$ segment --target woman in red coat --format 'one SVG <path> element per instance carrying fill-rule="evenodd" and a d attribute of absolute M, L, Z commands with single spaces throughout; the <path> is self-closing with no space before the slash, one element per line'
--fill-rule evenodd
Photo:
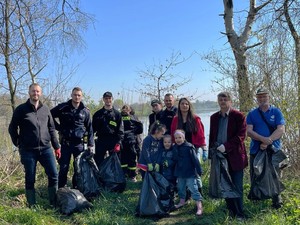
<path fill-rule="evenodd" d="M 193 112 L 193 108 L 191 102 L 185 97 L 184 97 L 179 100 L 178 106 L 178 110 L 177 114 L 173 119 L 171 125 L 171 132 L 173 143 L 174 141 L 174 133 L 176 129 L 181 129 L 185 131 L 185 139 L 189 142 L 193 144 L 195 146 L 197 155 L 200 161 L 201 150 L 202 152 L 202 159 L 203 161 L 207 160 L 208 154 L 207 148 L 205 140 L 204 127 L 201 121 L 200 117 Z M 199 190 L 201 193 L 202 183 L 200 177 L 198 180 L 198 184 Z"/>

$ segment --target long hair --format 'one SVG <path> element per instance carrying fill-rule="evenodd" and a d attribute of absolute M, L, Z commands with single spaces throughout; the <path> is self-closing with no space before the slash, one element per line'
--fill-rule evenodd
<path fill-rule="evenodd" d="M 185 97 L 184 97 L 180 99 L 178 103 L 178 110 L 177 114 L 178 116 L 178 120 L 177 129 L 183 129 L 183 117 L 180 109 L 180 105 L 183 100 L 187 101 L 189 106 L 189 109 L 187 114 L 186 123 L 186 127 L 185 131 L 188 132 L 195 133 L 198 131 L 198 127 L 196 125 L 196 121 L 194 112 L 193 107 L 190 101 Z"/>

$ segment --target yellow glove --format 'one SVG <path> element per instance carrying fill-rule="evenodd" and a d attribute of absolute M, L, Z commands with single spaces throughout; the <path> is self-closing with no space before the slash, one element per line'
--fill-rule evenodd
<path fill-rule="evenodd" d="M 153 167 L 152 163 L 148 163 L 150 164 L 147 164 L 148 168 L 148 171 L 153 171 Z"/>
<path fill-rule="evenodd" d="M 159 172 L 160 169 L 160 165 L 159 164 L 155 164 L 154 171 Z"/>

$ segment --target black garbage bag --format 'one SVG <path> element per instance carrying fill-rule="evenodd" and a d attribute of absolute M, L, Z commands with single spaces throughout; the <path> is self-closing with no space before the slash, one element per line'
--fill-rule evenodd
<path fill-rule="evenodd" d="M 94 206 L 84 197 L 84 196 L 79 190 L 75 189 L 71 189 L 68 187 L 62 187 L 64 188 L 59 188 L 56 194 L 57 196 L 57 205 L 59 208 L 61 213 L 66 215 L 70 215 L 75 212 L 79 212 L 83 210 L 84 209 L 88 209 Z"/>
<path fill-rule="evenodd" d="M 278 174 L 273 164 L 272 165 L 272 160 L 273 152 L 268 149 L 266 150 L 260 150 L 255 157 L 253 164 L 254 171 L 253 178 L 248 196 L 249 199 L 254 200 L 258 200 L 269 199 L 275 196 L 280 194 L 284 189 L 284 185 L 280 182 Z"/>
<path fill-rule="evenodd" d="M 241 195 L 237 190 L 235 186 L 232 181 L 228 168 L 228 162 L 224 155 L 215 148 L 211 148 L 213 149 L 210 149 L 211 163 L 211 167 L 209 181 L 209 196 L 212 198 L 236 198 L 241 197 Z"/>
<path fill-rule="evenodd" d="M 120 193 L 124 191 L 126 187 L 126 179 L 123 171 L 121 165 L 120 161 L 116 153 L 112 153 L 109 157 L 105 158 L 104 160 L 99 167 L 99 177 L 101 182 L 104 189 L 105 190 L 114 192 L 118 192 Z"/>
<path fill-rule="evenodd" d="M 170 187 L 171 187 L 169 183 L 160 173 L 156 172 L 146 172 L 143 182 L 142 187 L 139 198 L 138 205 L 136 208 L 136 215 L 141 216 L 152 216 L 163 217 L 169 215 L 170 210 L 173 206 L 173 202 L 171 198 L 171 193 Z"/>
<path fill-rule="evenodd" d="M 89 152 L 85 151 L 84 151 L 77 157 L 76 158 L 74 164 L 75 178 L 77 186 L 76 188 L 87 198 L 90 199 L 99 196 L 100 192 L 100 186 L 99 177 L 98 175 L 99 171 L 97 166 L 94 160 L 91 156 Z"/>

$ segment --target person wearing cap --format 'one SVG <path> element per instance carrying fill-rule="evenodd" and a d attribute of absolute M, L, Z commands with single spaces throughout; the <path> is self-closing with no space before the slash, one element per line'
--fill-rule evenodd
<path fill-rule="evenodd" d="M 21 162 L 24 167 L 25 175 L 25 193 L 28 205 L 30 207 L 36 204 L 36 191 L 35 193 L 36 170 L 37 162 L 39 162 L 45 170 L 48 178 L 48 193 L 50 205 L 55 206 L 56 194 L 58 186 L 58 176 L 55 158 L 59 159 L 61 155 L 59 142 L 56 135 L 54 122 L 49 109 L 46 104 L 43 104 L 40 99 L 42 95 L 42 90 L 39 84 L 34 83 L 29 86 L 29 99 L 24 103 L 19 105 L 14 111 L 9 127 L 9 133 L 14 145 L 19 148 L 20 158 Z M 56 150 L 53 152 L 52 146 Z"/>
<path fill-rule="evenodd" d="M 120 152 L 121 146 L 124 136 L 124 132 L 122 118 L 121 113 L 113 107 L 113 96 L 111 92 L 108 91 L 103 94 L 103 98 L 104 106 L 94 113 L 92 120 L 92 124 L 93 130 L 97 138 L 96 141 L 96 149 L 95 153 L 94 158 L 98 167 L 99 167 L 101 163 L 104 159 L 106 152 L 110 153 L 115 151 L 116 153 Z"/>
<path fill-rule="evenodd" d="M 162 102 L 158 99 L 153 99 L 151 102 L 152 109 L 152 113 L 149 116 L 149 127 L 148 131 L 150 131 L 150 128 L 153 123 L 157 121 L 162 122 L 160 121 L 161 119 L 163 110 L 162 109 Z"/>
<path fill-rule="evenodd" d="M 84 138 L 87 137 L 87 150 L 91 157 L 94 153 L 94 139 L 91 119 L 90 110 L 83 104 L 82 99 L 83 95 L 81 87 L 74 87 L 71 94 L 71 99 L 66 102 L 64 102 L 51 109 L 51 113 L 54 120 L 55 126 L 60 135 L 61 151 L 61 157 L 58 161 L 60 166 L 58 186 L 59 188 L 64 187 L 67 183 L 67 177 L 71 158 L 72 154 L 74 159 L 81 154 L 80 153 L 84 151 Z M 77 186 L 75 178 L 75 174 L 73 174 L 72 183 L 74 189 Z"/>
<path fill-rule="evenodd" d="M 280 138 L 282 137 L 285 131 L 285 120 L 281 111 L 277 107 L 270 105 L 270 98 L 269 91 L 265 88 L 259 88 L 256 93 L 256 97 L 258 105 L 258 107 L 249 112 L 246 119 L 247 125 L 247 135 L 251 138 L 250 151 L 250 169 L 251 185 L 253 182 L 254 174 L 254 170 L 253 165 L 254 159 L 259 150 L 265 150 L 271 148 L 275 151 L 281 149 L 282 146 Z M 283 203 L 280 195 L 277 195 L 272 198 L 272 207 L 277 209 L 281 207 Z M 272 131 L 268 128 L 272 126 Z M 265 119 L 264 121 L 263 116 Z M 268 127 L 267 122 L 269 125 Z"/>
<path fill-rule="evenodd" d="M 164 97 L 164 103 L 166 108 L 163 110 L 162 115 L 160 119 L 161 123 L 165 124 L 167 129 L 166 134 L 171 134 L 171 125 L 173 118 L 177 113 L 178 108 L 174 105 L 174 96 L 170 93 L 166 93 Z"/>
<path fill-rule="evenodd" d="M 230 92 L 222 92 L 217 95 L 217 100 L 221 110 L 211 115 L 210 120 L 209 145 L 209 149 L 215 148 L 222 153 L 228 162 L 229 173 L 233 183 L 241 197 L 235 198 L 227 198 L 225 199 L 228 211 L 230 216 L 234 218 L 244 219 L 243 200 L 243 185 L 244 169 L 248 164 L 246 150 L 244 142 L 246 135 L 246 123 L 245 116 L 240 112 L 232 108 L 232 98 Z"/>

